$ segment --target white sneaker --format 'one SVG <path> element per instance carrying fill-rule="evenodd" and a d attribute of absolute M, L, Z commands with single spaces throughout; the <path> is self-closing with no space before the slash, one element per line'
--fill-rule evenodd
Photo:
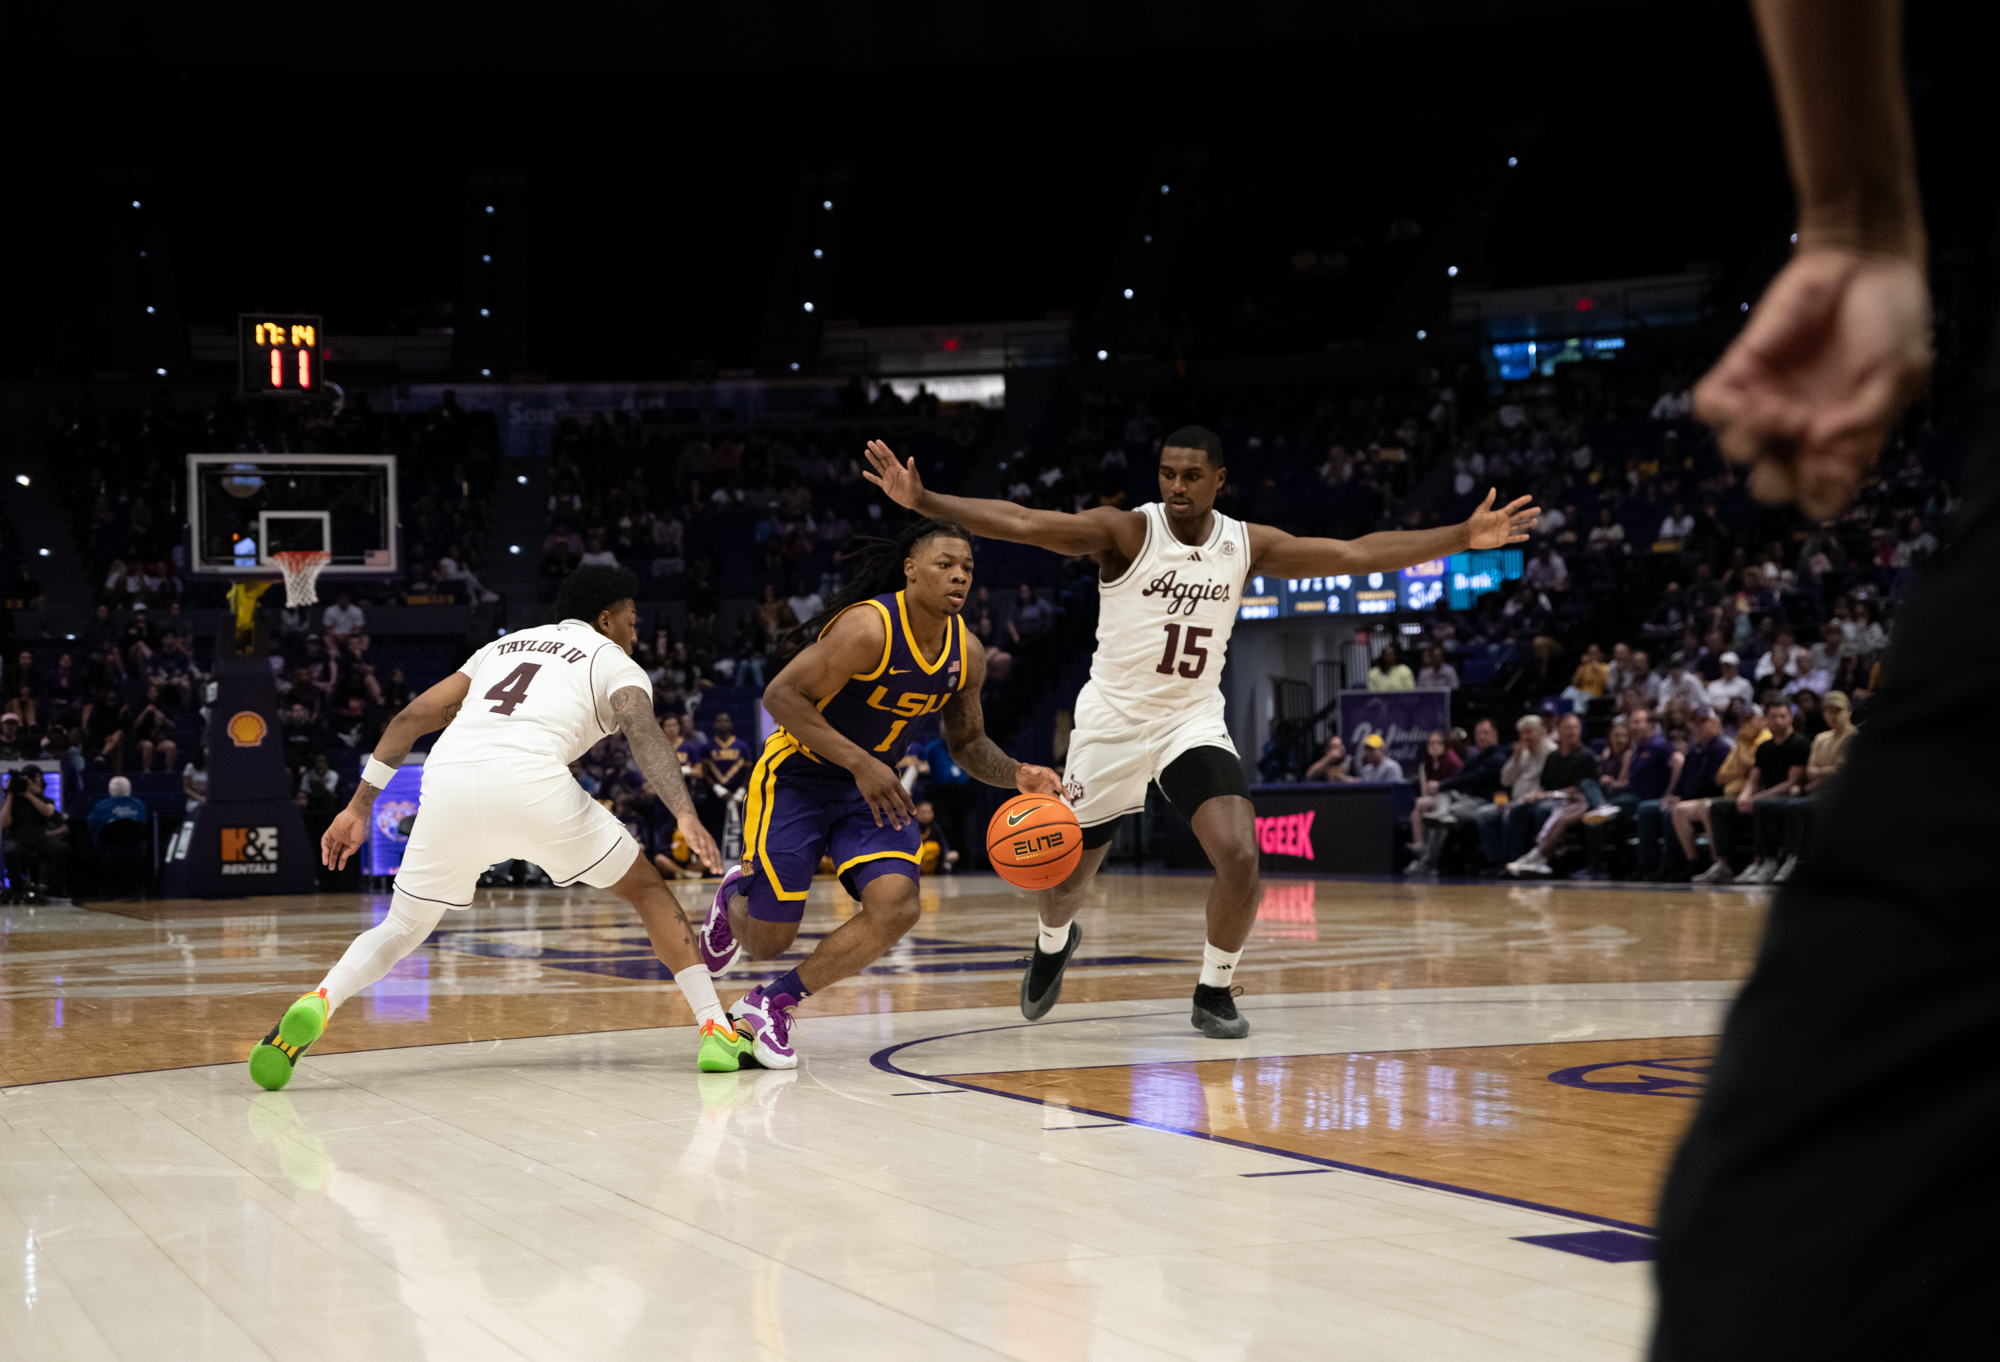
<path fill-rule="evenodd" d="M 1753 885 L 1767 883 L 1774 869 L 1762 858 L 1756 858 L 1744 872 L 1736 877 L 1736 883 Z"/>
<path fill-rule="evenodd" d="M 1791 857 L 1785 859 L 1771 878 L 1770 883 L 1782 883 L 1788 880 L 1794 872 L 1797 862 L 1797 858 Z"/>
<path fill-rule="evenodd" d="M 1726 861 L 1717 859 L 1706 870 L 1695 876 L 1691 882 L 1712 885 L 1724 885 L 1732 883 L 1735 878 Z"/>
<path fill-rule="evenodd" d="M 1588 825 L 1597 826 L 1617 818 L 1621 812 L 1620 806 L 1612 803 L 1604 803 L 1589 810 L 1582 816 L 1582 821 Z"/>
<path fill-rule="evenodd" d="M 1509 873 L 1517 876 L 1532 875 L 1547 876 L 1553 872 L 1538 849 L 1532 849 L 1529 853 L 1509 863 L 1506 868 Z"/>

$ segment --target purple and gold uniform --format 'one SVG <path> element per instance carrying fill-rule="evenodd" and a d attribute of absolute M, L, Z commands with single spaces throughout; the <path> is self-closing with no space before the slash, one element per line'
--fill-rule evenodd
<path fill-rule="evenodd" d="M 823 854 L 830 856 L 847 891 L 858 900 L 866 883 L 886 872 L 918 878 L 919 829 L 912 820 L 900 829 L 878 824 L 847 770 L 812 753 L 800 739 L 781 728 L 771 735 L 751 774 L 745 812 L 745 863 L 754 873 L 748 889 L 748 912 L 762 921 L 799 921 L 813 874 Z M 902 591 L 859 602 L 848 609 L 879 611 L 887 639 L 875 668 L 853 676 L 818 706 L 829 725 L 857 745 L 891 764 L 927 717 L 942 709 L 967 675 L 964 628 L 958 617 L 948 617 L 941 650 L 928 659 L 914 641 Z"/>

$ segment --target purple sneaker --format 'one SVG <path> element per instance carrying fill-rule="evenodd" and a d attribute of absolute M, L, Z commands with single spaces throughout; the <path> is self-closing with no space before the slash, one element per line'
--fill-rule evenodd
<path fill-rule="evenodd" d="M 740 861 L 726 873 L 716 893 L 706 918 L 698 932 L 698 946 L 711 976 L 719 977 L 735 966 L 742 956 L 742 948 L 735 938 L 729 921 L 728 904 L 738 885 L 752 873 Z"/>
<path fill-rule="evenodd" d="M 793 1012 L 797 1000 L 788 993 L 768 993 L 761 984 L 728 1009 L 732 1020 L 740 1030 L 746 1027 L 754 1033 L 755 1041 L 752 1058 L 757 1065 L 766 1069 L 785 1070 L 796 1068 L 798 1061 L 791 1039 Z"/>

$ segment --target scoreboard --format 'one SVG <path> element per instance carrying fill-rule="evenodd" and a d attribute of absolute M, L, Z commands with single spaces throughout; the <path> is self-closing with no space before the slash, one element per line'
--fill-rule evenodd
<path fill-rule="evenodd" d="M 1391 572 L 1299 578 L 1253 575 L 1246 583 L 1237 618 L 1247 620 L 1317 615 L 1361 616 L 1471 608 L 1478 595 L 1499 589 L 1503 581 L 1521 576 L 1523 562 L 1520 550 L 1496 550 L 1456 554 Z"/>
<path fill-rule="evenodd" d="M 322 390 L 323 330 L 319 316 L 243 314 L 239 316 L 240 389 L 247 393 L 316 394 Z"/>

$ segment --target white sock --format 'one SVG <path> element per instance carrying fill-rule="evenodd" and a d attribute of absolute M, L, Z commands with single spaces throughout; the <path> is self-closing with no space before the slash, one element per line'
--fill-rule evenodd
<path fill-rule="evenodd" d="M 1198 982 L 1205 986 L 1228 988 L 1232 982 L 1233 971 L 1243 952 L 1239 950 L 1233 952 L 1225 951 L 1205 943 L 1203 955 L 1203 965 Z"/>
<path fill-rule="evenodd" d="M 319 986 L 326 991 L 330 1013 L 352 996 L 383 978 L 397 962 L 421 945 L 442 919 L 446 906 L 398 893 L 393 894 L 390 913 L 381 923 L 358 936 Z"/>
<path fill-rule="evenodd" d="M 675 972 L 674 979 L 694 1013 L 697 1026 L 710 1021 L 726 1026 L 731 1024 L 718 1000 L 711 974 L 705 965 L 696 964 Z"/>
<path fill-rule="evenodd" d="M 1058 954 L 1067 946 L 1070 933 L 1070 925 L 1066 923 L 1060 926 L 1052 926 L 1038 921 L 1037 945 L 1044 954 Z"/>

